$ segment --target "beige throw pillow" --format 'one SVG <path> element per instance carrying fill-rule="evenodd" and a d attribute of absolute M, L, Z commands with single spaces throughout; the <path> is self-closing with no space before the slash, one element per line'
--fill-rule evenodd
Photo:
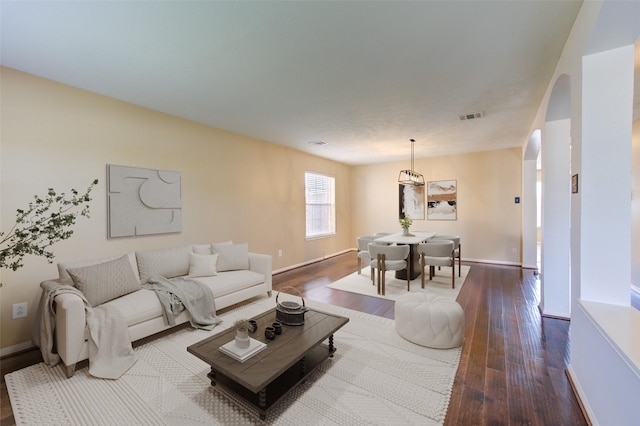
<path fill-rule="evenodd" d="M 217 275 L 217 271 L 216 267 L 219 254 L 208 255 L 204 255 L 193 253 L 189 253 L 189 262 L 190 266 L 189 271 L 189 277 L 201 277 L 212 276 Z"/>
<path fill-rule="evenodd" d="M 111 261 L 85 267 L 69 269 L 67 271 L 71 277 L 75 287 L 79 289 L 85 296 L 92 307 L 97 306 L 108 301 L 138 290 L 141 288 L 140 284 L 133 271 L 127 255 L 121 257 Z"/>
<path fill-rule="evenodd" d="M 243 243 L 241 244 L 212 244 L 213 252 L 219 254 L 217 266 L 217 271 L 220 272 L 232 270 L 249 270 L 248 243 Z"/>

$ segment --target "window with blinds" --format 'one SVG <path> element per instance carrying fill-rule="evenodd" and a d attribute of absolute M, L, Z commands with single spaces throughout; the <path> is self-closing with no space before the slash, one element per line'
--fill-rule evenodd
<path fill-rule="evenodd" d="M 330 176 L 309 172 L 305 172 L 305 188 L 306 210 L 306 238 L 314 238 L 331 235 L 335 235 L 336 230 L 335 211 L 335 178 Z"/>

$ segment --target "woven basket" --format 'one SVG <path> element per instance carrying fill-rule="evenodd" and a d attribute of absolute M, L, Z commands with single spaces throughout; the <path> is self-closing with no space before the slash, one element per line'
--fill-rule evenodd
<path fill-rule="evenodd" d="M 306 308 L 304 299 L 299 291 L 293 287 L 283 287 L 281 290 L 285 288 L 290 288 L 296 291 L 300 296 L 302 304 L 291 301 L 285 301 L 278 303 L 279 291 L 276 297 L 276 319 L 280 322 L 286 325 L 304 325 L 304 313 L 309 310 Z"/>

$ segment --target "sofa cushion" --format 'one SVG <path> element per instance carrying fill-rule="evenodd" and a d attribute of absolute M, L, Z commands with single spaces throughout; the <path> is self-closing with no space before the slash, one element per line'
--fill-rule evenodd
<path fill-rule="evenodd" d="M 218 272 L 237 270 L 245 270 L 249 269 L 248 243 L 243 243 L 241 244 L 212 244 L 212 248 L 215 253 L 219 254 L 217 266 Z"/>
<path fill-rule="evenodd" d="M 189 255 L 192 251 L 192 246 L 143 251 L 137 251 L 136 256 L 141 284 L 146 284 L 151 277 L 157 277 L 172 278 L 178 276 L 188 275 L 189 271 Z"/>
<path fill-rule="evenodd" d="M 123 316 L 126 322 L 129 327 L 138 324 L 163 316 L 163 308 L 157 296 L 153 290 L 141 289 L 105 303 L 118 309 Z"/>
<path fill-rule="evenodd" d="M 200 277 L 217 275 L 217 271 L 216 267 L 219 254 L 202 255 L 194 253 L 189 253 L 189 277 Z"/>
<path fill-rule="evenodd" d="M 72 268 L 67 270 L 75 286 L 84 294 L 91 306 L 97 306 L 103 303 L 140 289 L 140 283 L 132 270 L 127 256 L 126 255 L 114 260 L 94 265 L 77 268 Z"/>
<path fill-rule="evenodd" d="M 120 255 L 107 257 L 103 258 L 83 260 L 78 261 L 60 262 L 57 265 L 60 280 L 71 280 L 71 276 L 68 274 L 67 269 L 76 268 L 95 265 L 117 259 L 122 256 L 121 253 Z M 138 280 L 138 274 L 136 258 L 134 252 L 127 254 L 132 270 Z"/>
<path fill-rule="evenodd" d="M 224 296 L 231 293 L 263 283 L 266 280 L 264 275 L 253 271 L 245 270 L 238 270 L 234 271 L 229 271 L 221 273 L 215 276 L 195 278 L 199 281 L 207 285 L 213 292 L 214 298 Z"/>

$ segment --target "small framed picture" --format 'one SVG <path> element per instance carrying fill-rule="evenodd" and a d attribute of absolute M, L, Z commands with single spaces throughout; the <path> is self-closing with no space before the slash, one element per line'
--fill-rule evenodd
<path fill-rule="evenodd" d="M 578 174 L 574 174 L 572 177 L 571 187 L 572 189 L 572 193 L 578 193 Z"/>

